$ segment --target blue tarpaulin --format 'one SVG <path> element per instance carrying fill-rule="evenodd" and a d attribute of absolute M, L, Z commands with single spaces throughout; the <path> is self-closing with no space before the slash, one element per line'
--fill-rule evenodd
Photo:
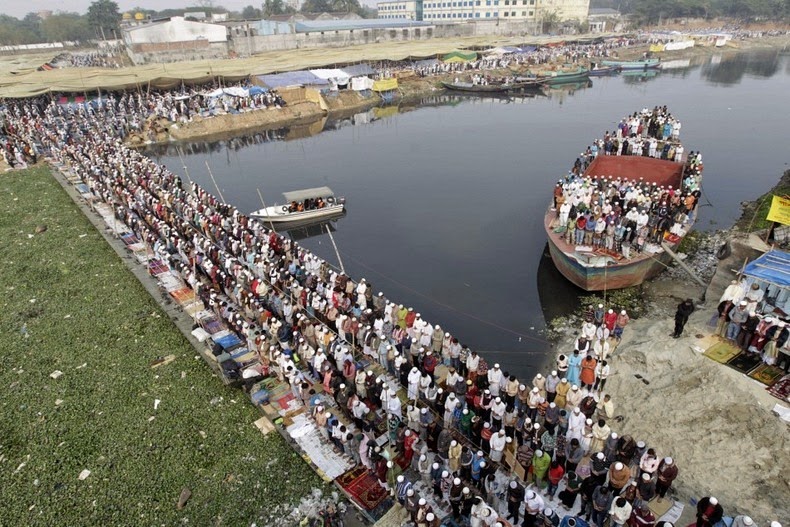
<path fill-rule="evenodd" d="M 755 260 L 747 264 L 744 270 L 744 274 L 750 277 L 782 287 L 790 287 L 790 253 L 775 250 L 766 253 Z"/>
<path fill-rule="evenodd" d="M 310 85 L 327 85 L 328 81 L 321 79 L 309 71 L 304 70 L 298 71 L 275 74 L 262 75 L 257 78 L 270 88 L 277 88 L 289 86 Z"/>
<path fill-rule="evenodd" d="M 263 87 L 257 86 L 253 86 L 249 88 L 249 95 L 256 95 L 267 92 L 268 90 L 269 89 Z"/>

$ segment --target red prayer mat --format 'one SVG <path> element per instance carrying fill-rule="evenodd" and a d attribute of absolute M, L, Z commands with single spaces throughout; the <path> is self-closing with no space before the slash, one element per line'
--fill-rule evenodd
<path fill-rule="evenodd" d="M 769 387 L 767 389 L 771 395 L 783 401 L 787 401 L 787 397 L 790 396 L 790 374 L 784 376 Z"/>
<path fill-rule="evenodd" d="M 381 487 L 376 478 L 368 471 L 361 467 L 357 467 L 342 475 L 336 480 L 351 497 L 358 504 L 367 510 L 373 510 L 385 500 L 387 496 L 387 491 Z"/>

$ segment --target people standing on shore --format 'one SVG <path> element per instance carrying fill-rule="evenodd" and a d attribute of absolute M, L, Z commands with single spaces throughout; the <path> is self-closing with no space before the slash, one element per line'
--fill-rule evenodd
<path fill-rule="evenodd" d="M 695 307 L 692 299 L 689 298 L 680 303 L 677 308 L 674 318 L 675 323 L 673 335 L 672 333 L 673 338 L 677 338 L 681 337 L 684 328 L 689 318 L 694 311 Z"/>

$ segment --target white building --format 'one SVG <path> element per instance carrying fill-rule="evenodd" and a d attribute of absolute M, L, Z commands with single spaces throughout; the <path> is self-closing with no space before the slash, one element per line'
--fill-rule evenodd
<path fill-rule="evenodd" d="M 539 0 L 448 0 L 437 1 L 432 0 L 424 2 L 424 20 L 431 22 L 458 22 L 459 20 L 480 19 L 534 19 L 537 14 L 537 4 Z"/>
<path fill-rule="evenodd" d="M 391 0 L 377 3 L 378 17 L 380 19 L 421 20 L 423 20 L 423 0 Z"/>
<path fill-rule="evenodd" d="M 126 45 L 131 47 L 136 45 L 163 44 L 177 45 L 179 43 L 202 41 L 209 43 L 227 42 L 227 31 L 224 25 L 189 21 L 181 17 L 173 17 L 168 20 L 155 22 L 123 29 L 123 38 Z"/>
<path fill-rule="evenodd" d="M 401 0 L 390 0 L 377 3 L 379 19 L 397 19 L 420 20 L 432 23 L 450 23 L 468 20 L 494 19 L 513 20 L 539 20 L 552 13 L 558 17 L 558 21 L 581 21 L 586 19 L 589 8 L 589 0 Z"/>

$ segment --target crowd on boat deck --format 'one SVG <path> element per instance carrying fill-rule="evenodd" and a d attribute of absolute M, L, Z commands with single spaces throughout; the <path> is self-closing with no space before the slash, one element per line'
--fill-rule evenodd
<path fill-rule="evenodd" d="M 591 306 L 572 348 L 559 354 L 552 372 L 521 380 L 484 358 L 440 326 L 425 321 L 414 309 L 389 300 L 364 279 L 356 282 L 288 239 L 268 230 L 194 183 L 186 187 L 171 171 L 121 143 L 123 123 L 77 113 L 40 101 L 10 104 L 1 111 L 8 134 L 71 168 L 86 184 L 95 199 L 111 205 L 118 221 L 126 225 L 193 288 L 200 299 L 254 351 L 259 360 L 245 367 L 226 361 L 227 375 L 240 377 L 248 387 L 266 375 L 277 375 L 310 410 L 316 425 L 339 452 L 369 469 L 406 509 L 414 525 L 436 527 L 444 516 L 445 525 L 579 527 L 661 526 L 646 503 L 665 498 L 679 472 L 670 452 L 662 452 L 633 437 L 618 434 L 615 402 L 605 391 L 615 348 L 630 320 L 625 310 Z M 714 497 L 700 500 L 697 527 L 713 527 L 723 512 Z M 383 419 L 396 455 L 395 461 L 375 443 Z M 394 389 L 399 384 L 405 392 L 405 403 Z M 395 477 L 394 462 L 404 471 Z"/>
<path fill-rule="evenodd" d="M 554 224 L 555 232 L 563 232 L 566 243 L 609 251 L 628 259 L 637 254 L 657 247 L 668 234 L 681 237 L 687 232 L 689 224 L 693 223 L 701 193 L 702 155 L 698 152 L 690 151 L 684 160 L 676 156 L 684 154 L 679 142 L 680 123 L 664 108 L 657 107 L 652 110 L 645 109 L 621 120 L 616 130 L 605 134 L 577 158 L 572 169 L 555 185 L 552 209 L 558 214 Z M 679 189 L 635 178 L 583 175 L 597 155 L 632 155 L 668 159 L 684 163 L 682 179 Z"/>

